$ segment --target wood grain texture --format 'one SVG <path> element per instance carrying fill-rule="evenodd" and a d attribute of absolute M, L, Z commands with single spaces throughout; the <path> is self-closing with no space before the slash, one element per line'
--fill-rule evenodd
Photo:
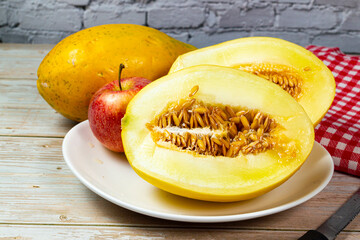
<path fill-rule="evenodd" d="M 308 201 L 296 207 L 283 212 L 252 220 L 212 224 L 195 224 L 164 220 L 146 216 L 124 209 L 105 200 L 82 185 L 65 164 L 62 155 L 61 148 L 63 137 L 76 123 L 63 117 L 52 109 L 38 94 L 36 86 L 36 70 L 42 59 L 54 45 L 0 44 L 0 236 L 0 240 L 9 239 L 176 239 L 296 239 L 307 230 L 316 228 L 343 204 L 360 185 L 360 178 L 336 172 L 329 185 L 320 193 Z M 358 215 L 337 239 L 360 239 L 360 218 Z"/>
<path fill-rule="evenodd" d="M 48 226 L 14 225 L 4 225 L 0 227 L 0 240 L 28 240 L 32 239 L 41 240 L 85 239 L 102 240 L 106 239 L 147 240 L 185 240 L 189 239 L 194 240 L 206 240 L 225 239 L 229 240 L 233 239 L 240 240 L 282 240 L 297 239 L 306 232 L 303 231 L 271 231 L 273 232 L 258 230 L 238 230 L 216 229 L 190 229 L 178 228 L 174 229 L 164 228 L 144 228 L 122 227 L 78 226 Z M 337 238 L 337 240 L 355 240 L 360 238 L 360 234 L 355 232 L 342 232 Z"/>
<path fill-rule="evenodd" d="M 77 123 L 67 119 L 60 114 L 53 110 L 39 94 L 36 85 L 36 80 L 32 79 L 0 79 L 0 135 L 27 136 L 45 136 L 62 137 Z"/>
<path fill-rule="evenodd" d="M 26 44 L 0 44 L 0 78 L 21 79 L 37 79 L 37 70 L 42 60 L 45 56 L 55 45 L 41 44 L 30 45 Z"/>

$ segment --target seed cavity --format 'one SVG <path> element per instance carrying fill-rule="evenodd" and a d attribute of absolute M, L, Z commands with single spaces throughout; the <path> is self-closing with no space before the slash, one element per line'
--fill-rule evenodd
<path fill-rule="evenodd" d="M 277 127 L 276 122 L 269 116 L 257 110 L 238 107 L 206 104 L 193 98 L 180 101 L 176 103 L 172 103 L 160 114 L 152 121 L 145 126 L 151 131 L 151 135 L 156 144 L 163 147 L 169 147 L 169 144 L 181 151 L 192 151 L 198 154 L 205 155 L 235 157 L 241 154 L 257 154 L 265 151 L 274 148 L 275 144 L 272 135 L 273 130 Z M 192 95 L 194 87 L 189 95 Z"/>
<path fill-rule="evenodd" d="M 300 77 L 296 70 L 284 65 L 278 65 L 263 63 L 261 64 L 249 64 L 239 65 L 239 69 L 256 75 L 268 80 L 282 87 L 286 91 L 294 98 L 296 99 L 300 98 L 301 94 L 301 90 L 302 82 Z M 303 71 L 309 71 L 311 67 L 305 67 Z"/>

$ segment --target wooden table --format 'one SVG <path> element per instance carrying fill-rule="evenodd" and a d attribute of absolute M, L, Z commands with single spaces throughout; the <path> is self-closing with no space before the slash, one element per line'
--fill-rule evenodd
<path fill-rule="evenodd" d="M 36 73 L 41 60 L 53 46 L 43 45 L 0 44 L 0 235 L 0 239 L 170 239 L 296 239 L 310 229 L 316 228 L 342 205 L 360 185 L 360 178 L 336 172 L 328 186 L 320 193 L 309 201 L 284 212 L 252 220 L 227 223 L 207 224 L 192 224 L 158 219 L 135 213 L 108 202 L 85 187 L 72 173 L 64 162 L 61 150 L 61 146 L 64 136 L 76 123 L 66 119 L 52 109 L 38 93 L 36 86 Z M 338 237 L 338 239 L 360 239 L 360 217 L 358 216 Z"/>

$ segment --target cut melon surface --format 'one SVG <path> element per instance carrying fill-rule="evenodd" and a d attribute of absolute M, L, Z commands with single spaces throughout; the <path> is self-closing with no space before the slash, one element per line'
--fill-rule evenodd
<path fill-rule="evenodd" d="M 335 94 L 335 81 L 331 72 L 323 62 L 312 53 L 304 48 L 295 44 L 281 39 L 268 37 L 248 37 L 233 40 L 196 50 L 179 56 L 170 69 L 169 73 L 175 72 L 181 69 L 192 66 L 207 64 L 225 66 L 240 69 L 257 75 L 280 85 L 294 97 L 303 107 L 316 127 L 332 104 Z"/>
<path fill-rule="evenodd" d="M 187 68 L 161 78 L 147 86 L 138 93 L 129 104 L 125 115 L 122 121 L 122 137 L 126 156 L 133 169 L 144 179 L 160 189 L 182 196 L 201 200 L 227 202 L 249 199 L 265 193 L 278 186 L 285 181 L 299 169 L 310 153 L 314 142 L 314 132 L 312 123 L 302 107 L 288 94 L 278 86 L 254 75 L 238 70 L 225 67 L 204 65 Z M 273 121 L 272 130 L 265 134 L 273 140 L 267 149 L 257 152 L 240 151 L 236 153 L 232 153 L 230 157 L 221 154 L 213 155 L 203 152 L 197 144 L 194 149 L 179 148 L 171 142 L 157 139 L 157 129 L 164 129 L 180 136 L 189 132 L 205 142 L 204 138 L 206 134 L 218 135 L 219 130 L 229 134 L 225 128 L 214 129 L 209 126 L 190 127 L 185 124 L 177 126 L 164 126 L 153 123 L 158 121 L 164 113 L 180 111 L 173 107 L 180 104 L 184 101 L 189 101 L 193 99 L 209 108 L 226 106 L 238 110 L 255 110 Z M 253 129 L 244 130 L 245 126 L 241 122 L 236 125 L 239 130 L 249 133 Z M 235 139 L 229 138 L 230 145 L 234 144 Z M 192 97 L 194 86 L 198 89 Z M 226 152 L 230 150 L 223 145 Z M 190 108 L 189 112 L 196 111 Z"/>

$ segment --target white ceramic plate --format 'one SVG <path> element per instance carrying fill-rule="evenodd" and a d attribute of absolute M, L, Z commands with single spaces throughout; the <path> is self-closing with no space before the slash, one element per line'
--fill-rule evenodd
<path fill-rule="evenodd" d="M 84 185 L 102 197 L 124 208 L 147 215 L 165 219 L 190 222 L 228 222 L 255 218 L 272 214 L 294 207 L 310 199 L 322 190 L 329 182 L 333 173 L 333 161 L 328 152 L 319 144 L 315 142 L 314 148 L 306 162 L 298 172 L 282 185 L 266 194 L 251 200 L 229 203 L 217 203 L 194 200 L 174 195 L 161 190 L 148 183 L 137 175 L 128 163 L 124 154 L 114 153 L 104 148 L 93 135 L 87 120 L 73 127 L 66 135 L 63 142 L 63 156 L 68 166 Z"/>

